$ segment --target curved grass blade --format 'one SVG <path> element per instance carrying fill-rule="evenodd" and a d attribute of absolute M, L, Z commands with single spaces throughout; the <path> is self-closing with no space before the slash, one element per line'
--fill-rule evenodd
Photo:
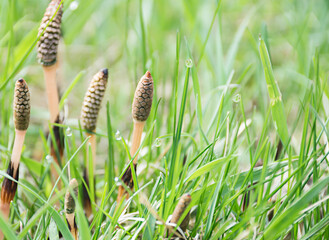
<path fill-rule="evenodd" d="M 218 168 L 224 164 L 229 160 L 230 160 L 232 156 L 226 156 L 228 157 L 223 157 L 212 161 L 206 164 L 199 168 L 195 171 L 189 176 L 187 178 L 184 182 L 187 182 L 192 180 L 196 178 L 209 172 Z"/>
<path fill-rule="evenodd" d="M 268 52 L 264 41 L 260 36 L 260 43 L 259 48 L 260 56 L 267 84 L 268 93 L 270 98 L 270 104 L 272 115 L 273 120 L 278 134 L 284 146 L 287 147 L 289 142 L 289 136 L 286 117 L 284 111 L 284 106 L 282 100 L 282 96 L 280 90 L 276 81 L 275 81 L 273 72 Z"/>

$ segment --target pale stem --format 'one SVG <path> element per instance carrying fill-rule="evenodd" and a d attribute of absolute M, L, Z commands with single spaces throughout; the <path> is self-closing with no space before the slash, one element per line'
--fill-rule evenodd
<path fill-rule="evenodd" d="M 17 130 L 16 128 L 15 132 L 16 134 L 13 148 L 11 160 L 11 164 L 13 165 L 14 173 L 13 179 L 14 178 L 15 178 L 19 164 L 23 146 L 26 133 L 26 130 Z"/>
<path fill-rule="evenodd" d="M 56 77 L 56 72 L 57 66 L 55 63 L 55 65 L 44 67 L 46 66 L 43 67 L 45 80 L 46 89 L 46 93 L 48 98 L 48 106 L 50 114 L 50 122 L 53 123 L 55 122 L 59 113 L 59 99 L 57 86 Z"/>
<path fill-rule="evenodd" d="M 77 234 L 77 230 L 74 225 L 74 213 L 70 214 L 66 214 L 66 218 L 68 223 L 70 226 L 70 231 L 74 238 L 76 240 L 78 239 Z"/>
<path fill-rule="evenodd" d="M 141 139 L 145 122 L 134 121 L 133 134 L 132 139 L 132 143 L 131 147 L 130 152 L 131 157 L 133 157 L 136 153 L 139 147 L 140 147 Z M 133 161 L 134 164 L 137 164 L 137 160 L 138 158 L 136 155 Z"/>

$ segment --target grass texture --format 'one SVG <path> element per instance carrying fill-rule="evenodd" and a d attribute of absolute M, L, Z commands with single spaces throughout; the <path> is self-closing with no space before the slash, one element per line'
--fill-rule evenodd
<path fill-rule="evenodd" d="M 50 123 L 42 71 L 36 57 L 37 30 L 49 1 L 29 0 L 12 1 L 1 0 L 0 8 L 0 185 L 5 177 L 15 181 L 5 172 L 11 157 L 15 132 L 12 111 L 15 81 L 23 76 L 29 86 L 31 97 L 31 119 L 22 154 L 17 194 L 11 204 L 9 222 L 0 214 L 0 228 L 7 239 L 74 239 L 67 225 L 64 212 L 64 198 L 70 179 L 75 178 L 79 183 L 79 194 L 76 198 L 75 218 L 80 239 L 164 239 L 175 234 L 168 232 L 168 221 L 183 194 L 191 194 L 191 201 L 177 223 L 177 227 L 189 213 L 190 219 L 185 236 L 192 239 L 329 239 L 329 198 L 328 147 L 329 95 L 328 79 L 329 53 L 329 5 L 327 0 L 257 1 L 138 0 L 109 1 L 63 0 L 64 10 L 62 21 L 62 38 L 59 44 L 57 80 L 61 97 L 59 106 L 65 117 L 62 124 Z M 87 219 L 82 206 L 83 169 L 87 162 L 88 139 L 79 121 L 82 102 L 90 79 L 101 68 L 109 68 L 109 79 L 95 133 L 97 138 L 97 162 L 89 177 L 91 183 L 87 189 L 92 203 L 93 217 Z M 133 127 L 131 107 L 135 89 L 140 77 L 149 69 L 155 83 L 152 109 L 144 128 L 141 145 L 137 151 L 139 157 L 137 171 L 132 171 L 134 191 L 127 188 L 129 198 L 116 201 L 122 175 L 132 163 L 133 157 L 129 154 Z M 56 165 L 50 154 L 50 143 L 55 138 L 51 132 L 48 138 L 45 132 L 54 124 L 65 130 L 63 165 Z M 58 173 L 59 177 L 53 185 L 50 174 L 53 167 Z"/>

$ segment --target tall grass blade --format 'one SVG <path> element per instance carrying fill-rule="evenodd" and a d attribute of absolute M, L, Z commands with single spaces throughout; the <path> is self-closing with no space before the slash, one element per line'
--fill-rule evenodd
<path fill-rule="evenodd" d="M 272 112 L 272 116 L 276 130 L 284 146 L 288 147 L 289 140 L 289 136 L 286 117 L 284 110 L 284 106 L 282 100 L 282 96 L 279 88 L 277 83 L 274 78 L 272 67 L 269 56 L 264 40 L 260 36 L 260 43 L 259 48 L 260 56 L 267 84 L 267 87 L 270 100 L 270 107 Z"/>

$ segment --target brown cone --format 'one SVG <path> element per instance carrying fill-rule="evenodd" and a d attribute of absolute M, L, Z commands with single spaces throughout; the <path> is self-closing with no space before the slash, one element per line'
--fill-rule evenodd
<path fill-rule="evenodd" d="M 15 87 L 14 104 L 14 115 L 15 129 L 20 130 L 27 130 L 28 126 L 29 126 L 30 114 L 30 95 L 28 87 L 24 79 L 19 79 L 16 83 Z"/>
<path fill-rule="evenodd" d="M 57 10 L 57 12 L 53 19 L 49 24 L 42 36 L 41 36 L 37 45 L 38 51 L 38 58 L 40 63 L 45 66 L 50 66 L 56 63 L 57 57 L 57 50 L 59 42 L 60 37 L 60 33 L 61 21 L 63 10 L 63 4 L 59 7 L 61 0 L 52 0 L 49 4 L 47 8 L 41 23 L 38 34 L 42 34 L 43 31 L 52 17 L 55 13 Z"/>
<path fill-rule="evenodd" d="M 133 102 L 132 109 L 132 115 L 134 120 L 143 122 L 146 121 L 150 113 L 153 97 L 153 80 L 151 75 L 149 71 L 147 71 L 143 77 L 140 80 L 136 89 Z"/>
<path fill-rule="evenodd" d="M 173 212 L 172 217 L 170 222 L 174 223 L 178 223 L 179 220 L 191 201 L 191 195 L 189 194 L 184 194 L 179 201 Z M 188 212 L 183 221 L 181 222 L 180 227 L 183 231 L 186 231 L 187 227 L 188 226 L 190 217 Z"/>
<path fill-rule="evenodd" d="M 97 119 L 99 111 L 101 106 L 101 102 L 103 98 L 107 83 L 108 77 L 108 71 L 107 69 L 103 69 L 96 74 L 91 81 L 90 85 L 86 93 L 83 103 L 83 105 L 81 113 L 81 121 L 83 128 L 89 131 L 94 131 L 96 128 Z"/>

